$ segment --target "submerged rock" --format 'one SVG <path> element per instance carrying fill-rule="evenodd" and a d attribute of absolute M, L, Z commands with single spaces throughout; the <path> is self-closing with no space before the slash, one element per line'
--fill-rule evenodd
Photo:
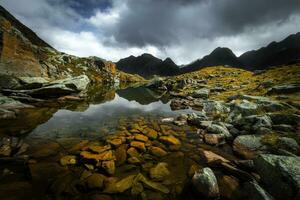
<path fill-rule="evenodd" d="M 151 179 L 155 180 L 156 181 L 163 181 L 170 173 L 167 167 L 168 165 L 169 164 L 165 163 L 161 162 L 163 163 L 159 163 L 154 167 L 150 169 L 150 175 Z"/>
<path fill-rule="evenodd" d="M 73 165 L 77 163 L 76 156 L 68 155 L 66 156 L 65 156 L 60 159 L 60 163 L 62 166 Z"/>
<path fill-rule="evenodd" d="M 169 145 L 181 145 L 181 144 L 180 140 L 176 138 L 173 136 L 162 136 L 158 138 L 160 139 L 159 140 Z"/>
<path fill-rule="evenodd" d="M 192 179 L 192 183 L 197 192 L 203 196 L 207 198 L 217 198 L 220 196 L 219 192 L 219 188 L 216 177 L 215 176 L 213 172 L 210 168 L 204 168 L 201 170 L 197 171 L 194 175 Z"/>

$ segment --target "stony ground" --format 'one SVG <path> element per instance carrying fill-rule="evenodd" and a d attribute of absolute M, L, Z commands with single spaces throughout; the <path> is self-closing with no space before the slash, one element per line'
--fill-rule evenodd
<path fill-rule="evenodd" d="M 213 67 L 175 77 L 154 80 L 147 86 L 172 100 L 170 106 L 175 110 L 193 108 L 195 113 L 175 117 L 151 119 L 139 117 L 121 120 L 116 131 L 105 137 L 90 141 L 67 140 L 49 141 L 43 144 L 36 140 L 37 145 L 27 146 L 26 141 L 13 137 L 2 138 L 0 151 L 1 157 L 0 162 L 25 162 L 24 169 L 32 181 L 30 183 L 23 181 L 13 185 L 5 184 L 0 186 L 0 192 L 4 197 L 20 195 L 13 189 L 18 188 L 22 195 L 31 196 L 32 191 L 36 191 L 37 198 L 52 199 L 207 199 L 299 199 L 300 191 L 299 103 L 300 81 L 300 65 L 294 65 L 254 73 L 226 67 Z M 2 177 L 6 177 L 12 172 L 6 169 Z"/>

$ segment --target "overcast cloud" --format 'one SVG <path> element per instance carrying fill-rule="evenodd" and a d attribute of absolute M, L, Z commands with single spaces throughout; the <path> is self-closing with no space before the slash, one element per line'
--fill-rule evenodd
<path fill-rule="evenodd" d="M 300 31 L 300 0 L 253 0 L 249 1 L 235 0 L 21 0 L 2 0 L 0 4 L 6 8 L 22 22 L 38 33 L 38 35 L 51 45 L 61 51 L 79 56 L 97 56 L 110 60 L 117 61 L 121 58 L 133 55 L 137 56 L 143 53 L 150 53 L 163 59 L 170 57 L 179 64 L 189 63 L 209 53 L 218 46 L 231 48 L 238 55 L 250 50 L 256 49 L 269 43 L 274 40 L 278 41 L 283 39 L 289 35 Z"/>

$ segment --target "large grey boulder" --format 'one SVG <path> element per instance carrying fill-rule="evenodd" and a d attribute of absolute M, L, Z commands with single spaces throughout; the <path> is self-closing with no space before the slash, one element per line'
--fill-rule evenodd
<path fill-rule="evenodd" d="M 275 86 L 268 90 L 267 94 L 271 95 L 272 94 L 286 94 L 300 92 L 300 85 L 296 84 L 291 84 L 289 85 L 281 85 Z"/>
<path fill-rule="evenodd" d="M 210 124 L 212 125 L 208 126 L 206 130 L 211 133 L 224 135 L 227 138 L 231 138 L 231 135 L 227 128 L 224 126 L 222 126 L 218 124 Z"/>
<path fill-rule="evenodd" d="M 59 80 L 51 82 L 50 86 L 51 85 L 64 85 L 68 88 L 70 88 L 77 91 L 81 91 L 86 90 L 90 82 L 90 80 L 87 75 L 83 75 L 75 77 Z"/>
<path fill-rule="evenodd" d="M 234 124 L 242 130 L 247 131 L 250 133 L 254 134 L 269 133 L 271 132 L 272 124 L 271 118 L 267 115 L 253 115 L 241 118 L 240 118 L 235 121 L 233 121 Z"/>
<path fill-rule="evenodd" d="M 81 75 L 81 76 L 64 79 L 51 82 L 47 84 L 44 84 L 43 87 L 33 89 L 17 90 L 3 90 L 3 92 L 7 94 L 11 94 L 13 93 L 19 95 L 28 95 L 35 98 L 41 98 L 58 97 L 80 92 L 87 89 L 90 82 L 89 78 L 85 75 Z"/>
<path fill-rule="evenodd" d="M 296 114 L 288 113 L 269 113 L 268 115 L 272 121 L 274 125 L 275 124 L 278 125 L 283 124 L 296 125 L 300 123 L 300 115 Z"/>
<path fill-rule="evenodd" d="M 210 92 L 211 91 L 207 88 L 201 88 L 203 89 L 196 90 L 192 95 L 192 97 L 197 98 L 208 99 Z"/>
<path fill-rule="evenodd" d="M 238 154 L 247 159 L 251 159 L 255 157 L 260 153 L 264 152 L 268 149 L 267 148 L 261 141 L 261 140 L 263 137 L 264 136 L 256 135 L 241 135 L 237 137 L 236 137 L 233 142 L 233 150 Z"/>
<path fill-rule="evenodd" d="M 293 200 L 300 199 L 300 157 L 285 156 L 281 156 L 270 154 L 263 154 L 259 156 L 254 160 L 255 169 L 260 176 L 262 181 L 266 186 L 266 188 L 275 199 L 282 200 L 290 199 Z"/>
<path fill-rule="evenodd" d="M 230 108 L 227 106 L 225 102 L 221 101 L 205 100 L 207 101 L 203 101 L 203 111 L 207 113 L 208 115 L 225 114 L 229 113 L 230 112 Z"/>
<path fill-rule="evenodd" d="M 217 180 L 213 172 L 210 168 L 206 167 L 196 172 L 195 173 L 192 179 L 192 182 L 193 186 L 198 193 L 203 196 L 207 198 L 217 198 L 220 196 L 218 182 L 217 184 Z"/>

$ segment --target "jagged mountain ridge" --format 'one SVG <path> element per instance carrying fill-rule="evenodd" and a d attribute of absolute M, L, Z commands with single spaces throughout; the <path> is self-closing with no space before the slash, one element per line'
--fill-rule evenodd
<path fill-rule="evenodd" d="M 196 71 L 204 67 L 223 65 L 228 65 L 234 67 L 250 70 L 258 70 L 265 69 L 272 66 L 287 64 L 291 62 L 300 62 L 300 33 L 296 33 L 291 35 L 279 42 L 273 42 L 268 45 L 257 50 L 249 51 L 238 57 L 228 48 L 220 47 L 217 48 L 208 55 L 189 64 L 182 67 L 177 66 L 170 58 L 172 64 L 164 65 L 160 59 L 148 54 L 148 57 L 153 59 L 146 59 L 142 56 L 136 57 L 132 56 L 122 59 L 116 63 L 118 68 L 119 68 L 126 72 L 138 74 L 145 77 L 156 74 L 157 75 L 162 75 L 169 76 Z M 160 67 L 165 69 L 156 69 Z M 145 69 L 152 69 L 152 71 L 147 70 Z M 161 71 L 165 72 L 160 74 L 159 73 Z M 160 62 L 160 65 L 156 64 Z"/>
<path fill-rule="evenodd" d="M 137 57 L 133 56 L 128 57 L 120 60 L 116 63 L 118 69 L 119 69 L 128 73 L 138 74 L 144 77 L 148 77 L 154 75 L 166 76 L 175 75 L 179 72 L 179 67 L 169 58 L 162 60 L 150 54 L 141 54 L 143 55 Z"/>

